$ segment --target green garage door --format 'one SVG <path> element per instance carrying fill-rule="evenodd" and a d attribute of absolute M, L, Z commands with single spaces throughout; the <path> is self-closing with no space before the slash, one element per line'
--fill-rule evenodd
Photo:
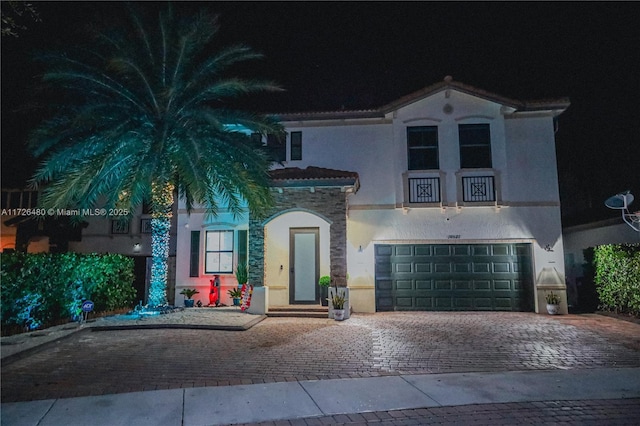
<path fill-rule="evenodd" d="M 421 245 L 404 244 L 400 245 L 375 245 L 375 265 L 376 311 L 411 310 L 438 311 L 475 311 L 479 310 L 520 311 L 533 311 L 533 293 L 531 248 L 530 244 L 475 244 Z"/>

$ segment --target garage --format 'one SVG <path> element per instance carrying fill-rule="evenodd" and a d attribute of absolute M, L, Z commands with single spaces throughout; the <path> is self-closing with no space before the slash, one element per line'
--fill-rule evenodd
<path fill-rule="evenodd" d="M 510 244 L 375 244 L 375 275 L 376 311 L 534 311 L 531 244 L 523 243 Z"/>

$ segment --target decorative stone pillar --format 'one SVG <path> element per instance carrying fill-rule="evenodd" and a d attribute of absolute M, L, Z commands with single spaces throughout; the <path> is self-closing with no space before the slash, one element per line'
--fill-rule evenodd
<path fill-rule="evenodd" d="M 249 220 L 249 236 L 248 259 L 248 283 L 255 286 L 264 286 L 264 265 L 265 259 L 264 228 L 261 221 L 250 217 Z"/>

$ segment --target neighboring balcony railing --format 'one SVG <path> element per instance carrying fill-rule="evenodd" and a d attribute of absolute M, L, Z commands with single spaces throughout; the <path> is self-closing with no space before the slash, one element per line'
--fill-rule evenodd
<path fill-rule="evenodd" d="M 430 177 L 426 178 L 408 178 L 409 188 L 409 203 L 438 203 L 441 201 L 440 184 L 440 179 L 437 177 Z"/>
<path fill-rule="evenodd" d="M 491 202 L 496 201 L 496 193 L 494 180 L 494 176 L 474 176 L 470 177 L 462 177 L 463 195 L 463 202 Z"/>

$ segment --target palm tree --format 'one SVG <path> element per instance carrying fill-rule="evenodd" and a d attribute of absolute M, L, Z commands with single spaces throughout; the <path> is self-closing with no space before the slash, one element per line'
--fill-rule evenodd
<path fill-rule="evenodd" d="M 46 68 L 43 78 L 46 87 L 56 90 L 55 114 L 40 125 L 30 138 L 30 147 L 43 161 L 31 181 L 33 186 L 43 188 L 41 202 L 43 208 L 118 208 L 130 210 L 144 201 L 151 202 L 152 262 L 149 306 L 166 305 L 167 264 L 172 206 L 177 197 L 183 197 L 189 210 L 197 203 L 203 205 L 214 215 L 223 206 L 239 216 L 247 207 L 258 215 L 271 205 L 272 199 L 268 187 L 269 158 L 247 133 L 282 133 L 282 127 L 272 118 L 227 107 L 227 103 L 242 95 L 279 90 L 272 82 L 226 76 L 231 65 L 262 57 L 244 45 L 231 46 L 212 53 L 209 48 L 218 29 L 217 16 L 202 12 L 187 19 L 178 19 L 169 6 L 150 20 L 129 7 L 125 25 L 115 30 L 93 31 L 92 44 L 87 48 L 40 56 Z"/>

